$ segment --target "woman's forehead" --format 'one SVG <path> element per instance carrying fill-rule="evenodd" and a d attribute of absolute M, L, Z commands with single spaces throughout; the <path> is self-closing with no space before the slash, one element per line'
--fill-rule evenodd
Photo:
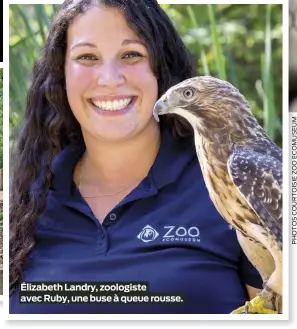
<path fill-rule="evenodd" d="M 104 42 L 112 42 L 114 38 L 119 39 L 138 39 L 137 35 L 134 30 L 130 28 L 127 22 L 125 15 L 122 10 L 115 8 L 107 7 L 100 5 L 102 6 L 93 6 L 84 13 L 76 17 L 71 24 L 68 29 L 68 42 L 73 43 L 80 42 L 82 38 L 85 38 L 97 40 Z"/>

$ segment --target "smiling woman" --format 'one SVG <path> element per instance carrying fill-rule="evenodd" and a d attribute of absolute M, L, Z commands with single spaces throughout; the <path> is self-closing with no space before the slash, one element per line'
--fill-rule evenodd
<path fill-rule="evenodd" d="M 84 139 L 91 142 L 95 139 L 104 142 L 115 142 L 134 137 L 147 136 L 149 140 L 156 140 L 158 135 L 158 126 L 151 116 L 152 108 L 158 97 L 158 89 L 157 80 L 150 66 L 150 59 L 148 50 L 145 44 L 127 24 L 123 12 L 115 8 L 105 8 L 101 6 L 88 11 L 82 16 L 76 17 L 68 30 L 65 71 L 66 86 L 69 103 L 74 115 L 82 128 Z M 115 150 L 113 157 L 117 155 L 121 158 L 119 152 Z M 120 177 L 116 178 L 112 173 L 113 178 L 120 183 Z M 85 165 L 90 163 L 86 158 Z M 117 175 L 122 175 L 119 170 Z"/>
<path fill-rule="evenodd" d="M 176 131 L 185 127 L 180 123 L 163 117 L 159 123 L 153 118 L 153 107 L 160 96 L 173 85 L 196 75 L 190 56 L 169 18 L 154 0 L 133 1 L 115 0 L 96 1 L 90 0 L 68 0 L 63 3 L 52 24 L 42 52 L 34 66 L 32 84 L 28 93 L 24 126 L 19 140 L 11 190 L 10 211 L 10 313 L 119 313 L 208 314 L 229 313 L 249 299 L 262 284 L 262 279 L 243 254 L 235 234 L 217 212 L 209 198 L 191 140 L 174 137 Z M 142 295 L 155 296 L 150 303 L 68 303 L 49 304 L 47 299 L 40 303 L 20 303 L 19 296 L 22 284 L 38 282 L 66 282 L 75 284 L 79 282 L 146 283 L 149 289 Z"/>

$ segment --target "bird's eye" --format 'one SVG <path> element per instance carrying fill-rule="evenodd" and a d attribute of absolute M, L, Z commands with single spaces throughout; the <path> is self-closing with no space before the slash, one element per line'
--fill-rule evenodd
<path fill-rule="evenodd" d="M 192 98 L 194 96 L 195 92 L 192 88 L 189 88 L 185 89 L 183 93 L 185 98 Z"/>

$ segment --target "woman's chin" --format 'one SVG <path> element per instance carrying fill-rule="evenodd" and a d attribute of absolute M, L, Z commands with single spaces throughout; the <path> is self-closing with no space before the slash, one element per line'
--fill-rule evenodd
<path fill-rule="evenodd" d="M 109 142 L 120 142 L 129 138 L 134 135 L 135 130 L 131 124 L 130 126 L 125 129 L 117 127 L 110 127 L 106 126 L 102 129 L 98 130 L 100 129 L 97 128 L 93 135 L 95 137 L 99 140 Z"/>

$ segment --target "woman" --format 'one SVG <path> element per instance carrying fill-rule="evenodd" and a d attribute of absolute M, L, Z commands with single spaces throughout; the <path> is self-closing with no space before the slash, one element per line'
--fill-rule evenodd
<path fill-rule="evenodd" d="M 162 121 L 160 125 L 153 119 L 152 110 L 157 99 L 171 86 L 196 74 L 183 43 L 166 15 L 155 1 L 140 1 L 109 0 L 96 2 L 89 0 L 76 1 L 70 0 L 65 2 L 53 22 L 45 48 L 35 66 L 32 85 L 29 91 L 25 122 L 18 148 L 18 163 L 15 170 L 11 195 L 10 229 L 10 313 L 229 313 L 253 296 L 262 283 L 260 276 L 243 255 L 236 238 L 236 234 L 217 213 L 208 196 L 191 140 L 173 137 L 170 127 L 180 136 L 184 131 L 182 123 Z M 30 281 L 109 282 L 148 282 L 150 293 L 183 294 L 182 301 L 178 303 L 44 304 L 19 304 L 20 282 Z"/>

